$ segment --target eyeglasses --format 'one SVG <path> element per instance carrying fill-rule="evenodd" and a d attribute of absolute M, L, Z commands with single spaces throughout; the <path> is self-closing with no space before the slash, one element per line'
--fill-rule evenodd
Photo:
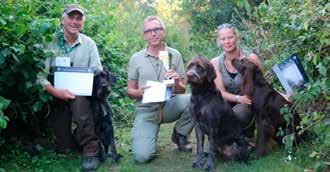
<path fill-rule="evenodd" d="M 152 34 L 154 32 L 156 34 L 157 34 L 162 30 L 164 29 L 160 27 L 156 27 L 156 28 L 145 30 L 142 32 L 145 34 Z"/>
<path fill-rule="evenodd" d="M 217 30 L 220 30 L 226 28 L 232 29 L 235 27 L 233 25 L 228 23 L 226 23 L 219 25 L 217 28 Z"/>

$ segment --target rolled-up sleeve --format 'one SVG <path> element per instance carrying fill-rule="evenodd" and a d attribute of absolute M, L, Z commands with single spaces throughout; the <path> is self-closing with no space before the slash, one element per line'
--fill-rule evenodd
<path fill-rule="evenodd" d="M 48 74 L 50 69 L 51 58 L 46 58 L 44 61 L 44 67 L 45 65 L 44 71 L 40 71 L 37 76 L 37 83 L 45 87 L 47 85 L 51 84 L 47 79 Z"/>
<path fill-rule="evenodd" d="M 130 60 L 128 66 L 128 80 L 138 80 L 139 75 L 138 72 L 138 68 L 136 60 L 137 60 L 137 56 L 133 55 Z"/>

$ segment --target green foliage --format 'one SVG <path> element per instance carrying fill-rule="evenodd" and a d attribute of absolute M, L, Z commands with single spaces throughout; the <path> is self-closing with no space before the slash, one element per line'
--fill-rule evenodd
<path fill-rule="evenodd" d="M 7 116 L 6 117 L 3 111 L 4 110 L 9 106 L 10 102 L 11 101 L 4 98 L 1 95 L 0 97 L 0 130 L 6 128 L 7 124 L 8 119 L 9 120 Z"/>
<path fill-rule="evenodd" d="M 101 57 L 101 61 L 104 68 L 110 71 L 115 74 L 117 78 L 117 82 L 114 88 L 112 88 L 112 92 L 109 98 L 110 98 L 111 105 L 114 111 L 114 117 L 116 124 L 127 127 L 131 126 L 133 119 L 134 115 L 132 113 L 134 109 L 133 102 L 127 98 L 126 93 L 126 84 L 127 80 L 126 73 L 129 57 L 127 53 L 127 47 L 128 41 L 122 38 L 125 37 L 125 33 L 122 32 L 119 21 L 117 17 L 119 13 L 119 7 L 117 3 L 109 3 L 106 1 L 101 1 L 99 2 L 82 4 L 83 6 L 88 7 L 88 13 L 86 23 L 84 28 L 84 32 L 93 39 L 96 43 Z"/>
<path fill-rule="evenodd" d="M 191 25 L 191 39 L 189 43 L 189 50 L 193 54 L 201 54 L 208 57 L 214 57 L 219 54 L 219 48 L 216 44 L 216 36 L 215 31 L 217 26 L 223 23 L 230 23 L 233 14 L 233 10 L 236 5 L 235 1 L 225 0 L 213 0 L 209 1 L 199 0 L 187 0 L 183 2 L 183 7 L 186 13 L 190 16 L 189 21 Z"/>
<path fill-rule="evenodd" d="M 203 171 L 192 168 L 191 165 L 195 157 L 195 153 L 183 153 L 178 151 L 175 145 L 173 145 L 170 138 L 173 127 L 173 124 L 165 124 L 160 128 L 157 147 L 157 158 L 150 163 L 136 163 L 133 158 L 132 152 L 126 148 L 124 150 L 121 144 L 126 141 L 120 140 L 119 151 L 123 156 L 119 164 L 115 164 L 109 158 L 103 163 L 97 171 L 102 172 L 112 171 L 129 172 L 164 172 L 183 171 L 188 172 Z M 55 153 L 46 149 L 41 149 L 39 154 L 32 156 L 30 155 L 16 143 L 8 145 L 8 148 L 0 150 L 0 167 L 7 171 L 28 171 L 26 172 L 47 171 L 53 172 L 62 171 L 81 171 L 81 156 L 77 153 L 73 153 L 65 155 Z M 297 158 L 285 164 L 283 156 L 287 153 L 283 149 L 276 150 L 264 157 L 257 160 L 252 158 L 249 165 L 233 161 L 225 161 L 218 155 L 216 159 L 216 171 L 243 172 L 261 172 L 265 171 L 270 172 L 280 172 L 278 171 L 291 172 L 304 171 L 304 169 L 308 169 L 313 163 L 314 159 L 309 158 L 307 152 L 311 149 L 313 149 L 319 145 L 300 145 L 295 154 Z M 124 135 L 124 137 L 130 138 L 130 131 L 129 129 L 125 131 L 116 132 L 116 135 Z M 316 152 L 314 156 L 324 156 Z M 326 151 L 330 150 L 329 148 L 322 148 Z M 192 139 L 194 145 L 197 141 Z M 321 166 L 320 171 L 325 168 Z"/>
<path fill-rule="evenodd" d="M 34 118 L 35 112 L 39 111 L 48 100 L 49 98 L 40 86 L 36 84 L 37 75 L 43 68 L 43 59 L 51 54 L 51 53 L 44 49 L 44 44 L 51 40 L 51 34 L 54 30 L 56 23 L 54 20 L 44 18 L 38 14 L 43 7 L 44 6 L 37 3 L 23 3 L 7 2 L 6 4 L 3 0 L 0 9 L 1 20 L 0 21 L 0 34 L 2 35 L 0 39 L 0 69 L 1 73 L 0 80 L 0 95 L 12 102 L 5 111 L 9 119 L 19 119 L 29 123 Z"/>

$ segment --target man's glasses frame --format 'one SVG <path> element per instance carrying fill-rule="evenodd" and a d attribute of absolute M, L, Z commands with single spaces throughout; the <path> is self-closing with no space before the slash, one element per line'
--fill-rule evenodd
<path fill-rule="evenodd" d="M 154 33 L 157 34 L 164 29 L 161 27 L 156 27 L 156 28 L 144 30 L 143 33 L 146 34 L 150 34 Z"/>

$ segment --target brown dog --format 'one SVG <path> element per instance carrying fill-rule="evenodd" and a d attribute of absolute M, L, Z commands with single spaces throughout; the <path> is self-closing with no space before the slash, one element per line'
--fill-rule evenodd
<path fill-rule="evenodd" d="M 247 162 L 248 158 L 248 144 L 244 139 L 242 132 L 242 129 L 230 106 L 223 98 L 219 90 L 215 86 L 214 80 L 216 77 L 215 71 L 212 65 L 208 60 L 201 56 L 197 56 L 188 63 L 186 75 L 187 75 L 187 81 L 191 86 L 191 92 L 192 90 L 190 109 L 191 114 L 196 123 L 195 129 L 197 141 L 197 155 L 193 165 L 194 168 L 198 168 L 204 167 L 209 172 L 214 170 L 214 162 L 216 153 L 219 147 L 220 147 L 223 154 L 227 159 L 237 160 Z M 204 152 L 204 135 L 208 136 L 210 147 L 206 165 L 204 166 L 204 159 L 206 155 Z"/>
<path fill-rule="evenodd" d="M 300 140 L 300 137 L 296 128 L 300 122 L 300 117 L 295 112 L 289 123 L 285 120 L 284 116 L 280 114 L 280 109 L 286 105 L 290 105 L 290 103 L 276 91 L 273 88 L 266 80 L 263 75 L 262 71 L 252 62 L 245 58 L 240 60 L 236 59 L 232 61 L 233 65 L 237 70 L 243 77 L 242 91 L 246 95 L 251 98 L 252 102 L 252 110 L 256 118 L 257 130 L 257 137 L 256 152 L 258 157 L 266 154 L 266 143 L 272 139 L 276 141 L 278 145 L 283 145 L 282 138 L 283 140 L 283 136 L 278 135 L 280 128 L 288 134 L 294 134 L 296 141 Z"/>

